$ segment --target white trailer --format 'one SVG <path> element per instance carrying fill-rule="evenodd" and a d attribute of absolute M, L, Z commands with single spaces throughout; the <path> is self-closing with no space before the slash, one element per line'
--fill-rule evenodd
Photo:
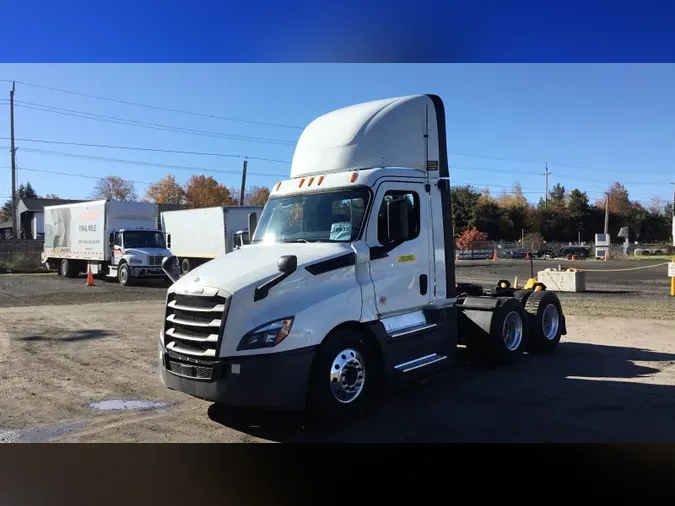
<path fill-rule="evenodd" d="M 444 104 L 437 95 L 416 95 L 359 104 L 323 115 L 305 127 L 296 147 L 288 180 L 275 184 L 253 234 L 251 244 L 212 261 L 177 279 L 178 262 L 172 256 L 163 262 L 164 271 L 177 281 L 169 288 L 158 341 L 160 378 L 165 386 L 207 400 L 237 406 L 277 408 L 312 408 L 325 415 L 340 415 L 368 402 L 380 387 L 394 385 L 452 363 L 459 345 L 469 346 L 477 355 L 502 363 L 514 363 L 528 352 L 553 352 L 567 328 L 559 298 L 539 283 L 534 290 L 515 290 L 505 281 L 497 282 L 494 291 L 456 282 Z"/>
<path fill-rule="evenodd" d="M 166 234 L 168 247 L 178 259 L 182 273 L 186 273 L 208 261 L 233 251 L 236 247 L 250 243 L 247 230 L 249 215 L 253 212 L 257 219 L 262 211 L 263 206 L 222 206 L 206 208 L 169 211 L 161 213 L 162 230 Z"/>
<path fill-rule="evenodd" d="M 170 255 L 162 232 L 156 229 L 158 210 L 157 204 L 101 200 L 87 202 L 49 206 L 44 209 L 45 240 L 42 261 L 48 268 L 58 268 L 59 276 L 74 277 L 91 269 L 92 274 L 115 278 L 124 286 L 145 278 L 166 278 L 161 266 L 162 260 Z"/>

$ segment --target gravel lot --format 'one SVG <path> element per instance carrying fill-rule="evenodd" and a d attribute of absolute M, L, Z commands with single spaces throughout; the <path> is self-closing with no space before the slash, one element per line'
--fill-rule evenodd
<path fill-rule="evenodd" d="M 0 440 L 23 442 L 292 442 L 315 441 L 345 442 L 498 441 L 616 441 L 675 442 L 675 320 L 675 299 L 667 298 L 665 267 L 618 274 L 588 274 L 589 294 L 565 295 L 569 333 L 554 356 L 527 356 L 515 367 L 491 368 L 466 362 L 462 353 L 455 367 L 423 383 L 389 394 L 370 410 L 336 427 L 308 426 L 300 414 L 274 414 L 224 409 L 164 388 L 157 375 L 156 341 L 163 310 L 164 286 L 121 288 L 116 283 L 97 280 L 97 287 L 84 287 L 84 280 L 59 279 L 55 276 L 0 276 L 0 409 Z M 528 278 L 529 267 L 521 261 L 460 262 L 458 280 L 493 284 L 498 279 Z M 619 268 L 615 262 L 582 262 L 590 268 Z M 123 405 L 123 401 L 148 401 L 156 404 Z M 646 264 L 626 261 L 628 268 Z M 90 403 L 109 402 L 98 407 Z"/>
<path fill-rule="evenodd" d="M 123 287 L 115 280 L 95 279 L 96 287 L 86 287 L 86 276 L 73 279 L 59 277 L 53 273 L 27 275 L 21 274 L 12 275 L 0 275 L 0 307 L 82 304 L 98 302 L 134 301 L 147 300 L 163 300 L 166 293 L 166 287 L 162 281 L 145 282 L 143 285 Z"/>

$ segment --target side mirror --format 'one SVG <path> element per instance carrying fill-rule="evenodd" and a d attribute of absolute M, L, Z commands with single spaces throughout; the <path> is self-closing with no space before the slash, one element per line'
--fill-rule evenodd
<path fill-rule="evenodd" d="M 253 238 L 253 235 L 257 226 L 257 214 L 254 212 L 248 215 L 248 224 L 249 238 Z"/>
<path fill-rule="evenodd" d="M 166 234 L 166 237 L 167 249 L 170 249 L 171 247 L 171 234 Z"/>
<path fill-rule="evenodd" d="M 289 275 L 293 273 L 297 268 L 297 257 L 294 255 L 284 255 L 279 258 L 278 263 L 278 270 L 284 274 Z"/>
<path fill-rule="evenodd" d="M 109 235 L 109 247 L 111 247 L 111 249 L 114 245 L 114 233 L 111 232 Z"/>
<path fill-rule="evenodd" d="M 408 209 L 408 203 L 406 199 L 398 199 L 387 202 L 386 216 L 387 220 L 387 236 L 390 241 L 397 243 L 405 241 L 409 238 Z"/>
<path fill-rule="evenodd" d="M 173 283 L 177 282 L 180 277 L 179 272 L 179 262 L 176 256 L 172 255 L 164 258 L 161 265 L 162 269 L 165 273 L 171 280 Z"/>

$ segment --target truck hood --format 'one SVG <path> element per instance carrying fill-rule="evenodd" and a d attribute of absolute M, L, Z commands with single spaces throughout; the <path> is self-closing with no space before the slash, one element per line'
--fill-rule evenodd
<path fill-rule="evenodd" d="M 251 285 L 257 285 L 279 274 L 278 267 L 278 259 L 284 255 L 296 255 L 298 265 L 296 272 L 303 271 L 305 266 L 319 261 L 336 257 L 353 252 L 351 245 L 343 243 L 273 243 L 249 245 L 210 261 L 184 275 L 173 285 L 172 290 L 180 291 L 195 284 L 222 289 L 232 294 Z"/>

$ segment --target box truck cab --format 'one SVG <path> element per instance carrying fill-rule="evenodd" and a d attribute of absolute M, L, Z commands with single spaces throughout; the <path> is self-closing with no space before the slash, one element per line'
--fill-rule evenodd
<path fill-rule="evenodd" d="M 251 219 L 252 243 L 187 273 L 168 290 L 165 313 L 158 344 L 161 378 L 165 386 L 208 400 L 238 406 L 278 408 L 314 408 L 331 415 L 349 411 L 367 401 L 382 386 L 394 385 L 412 376 L 429 373 L 452 362 L 459 343 L 499 362 L 513 362 L 525 351 L 553 351 L 565 330 L 564 316 L 556 295 L 544 290 L 513 291 L 503 281 L 493 292 L 455 282 L 453 234 L 443 101 L 435 95 L 418 95 L 358 104 L 320 116 L 304 129 L 293 156 L 290 178 L 275 185 L 258 223 Z M 177 263 L 171 256 L 163 263 L 166 272 L 176 279 Z"/>
<path fill-rule="evenodd" d="M 164 258 L 172 255 L 167 248 L 164 233 L 156 229 L 134 228 L 124 228 L 119 230 L 113 230 L 109 233 L 110 251 L 110 260 L 106 275 L 110 277 L 117 277 L 121 285 L 126 286 L 140 279 L 166 277 L 160 266 Z"/>

